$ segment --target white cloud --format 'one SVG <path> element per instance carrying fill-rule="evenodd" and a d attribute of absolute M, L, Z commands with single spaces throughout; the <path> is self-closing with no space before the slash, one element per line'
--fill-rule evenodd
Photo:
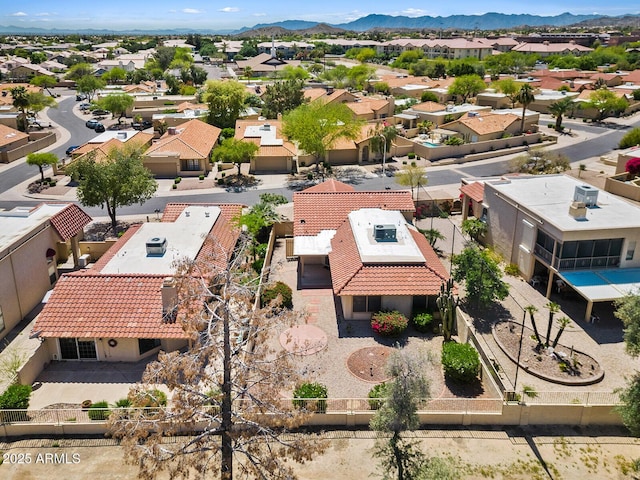
<path fill-rule="evenodd" d="M 255 13 L 253 14 L 252 15 L 252 16 L 257 17 L 264 17 L 268 15 L 265 13 Z"/>
<path fill-rule="evenodd" d="M 221 12 L 229 13 L 234 12 L 238 12 L 241 10 L 237 7 L 225 7 L 218 10 Z"/>
<path fill-rule="evenodd" d="M 188 14 L 197 14 L 204 13 L 204 11 L 197 9 L 189 8 L 185 8 L 181 10 L 183 11 L 181 12 Z"/>
<path fill-rule="evenodd" d="M 29 16 L 25 13 L 20 11 L 21 12 L 15 12 L 17 13 L 10 14 L 10 16 L 14 16 L 18 17 Z"/>
<path fill-rule="evenodd" d="M 428 12 L 422 9 L 412 8 L 407 8 L 401 12 L 401 14 L 407 16 L 412 17 L 416 17 L 428 15 Z"/>

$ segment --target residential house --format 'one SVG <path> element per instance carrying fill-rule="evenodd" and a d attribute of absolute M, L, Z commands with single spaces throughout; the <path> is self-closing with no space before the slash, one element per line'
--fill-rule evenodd
<path fill-rule="evenodd" d="M 175 127 L 169 127 L 166 133 L 144 153 L 144 164 L 155 176 L 172 178 L 180 176 L 198 176 L 202 174 L 206 175 L 211 169 L 211 154 L 218 141 L 221 130 L 198 119 L 194 119 Z"/>
<path fill-rule="evenodd" d="M 486 112 L 491 111 L 491 107 L 468 104 L 454 105 L 451 104 L 445 105 L 433 102 L 424 102 L 420 104 L 414 105 L 408 109 L 402 112 L 405 114 L 418 116 L 418 123 L 424 121 L 428 121 L 432 122 L 434 126 L 439 126 L 453 121 L 463 116 L 469 112 Z"/>
<path fill-rule="evenodd" d="M 315 47 L 312 43 L 300 42 L 272 41 L 274 42 L 262 42 L 257 44 L 258 54 L 268 54 L 273 55 L 274 50 L 277 57 L 285 59 L 295 59 L 299 54 L 308 55 Z"/>
<path fill-rule="evenodd" d="M 585 55 L 594 51 L 593 49 L 573 42 L 565 43 L 550 43 L 546 41 L 542 43 L 521 43 L 511 49 L 511 51 L 529 54 L 536 54 L 543 58 L 554 55 L 569 56 L 567 55 L 578 56 Z"/>
<path fill-rule="evenodd" d="M 0 287 L 0 338 L 4 337 L 13 328 L 33 309 L 39 304 L 58 279 L 57 261 L 66 260 L 70 251 L 77 265 L 79 256 L 78 241 L 82 239 L 83 227 L 90 223 L 91 218 L 75 204 L 53 203 L 43 203 L 33 207 L 17 207 L 11 210 L 0 211 Z"/>
<path fill-rule="evenodd" d="M 331 287 L 339 302 L 338 308 L 346 319 L 369 319 L 371 314 L 382 309 L 396 309 L 408 316 L 416 308 L 425 308 L 433 303 L 433 297 L 438 294 L 442 282 L 448 278 L 448 274 L 424 237 L 410 224 L 415 208 L 409 191 L 386 191 L 370 192 L 356 191 L 350 186 L 334 180 L 330 180 L 293 195 L 294 210 L 294 254 L 298 259 L 298 279 L 300 288 L 319 287 Z"/>
<path fill-rule="evenodd" d="M 238 60 L 235 62 L 236 66 L 235 70 L 238 75 L 243 75 L 246 69 L 250 69 L 254 76 L 277 76 L 278 72 L 281 71 L 288 66 L 296 67 L 301 65 L 300 60 L 284 60 L 277 57 L 277 56 L 266 53 L 262 53 L 245 60 Z"/>
<path fill-rule="evenodd" d="M 640 242 L 640 208 L 572 177 L 561 175 L 543 175 L 539 176 L 518 176 L 485 181 L 483 198 L 487 226 L 486 241 L 509 263 L 516 264 L 526 280 L 535 279 L 547 283 L 546 295 L 550 296 L 553 288 L 570 288 L 586 300 L 585 319 L 590 319 L 594 303 L 614 301 L 640 286 L 640 251 L 637 247 Z"/>
<path fill-rule="evenodd" d="M 7 156 L 7 152 L 28 144 L 29 140 L 29 135 L 25 133 L 0 123 L 0 163 L 9 163 L 10 160 Z"/>
<path fill-rule="evenodd" d="M 435 39 L 416 39 L 401 38 L 383 42 L 378 48 L 378 53 L 393 56 L 397 56 L 402 53 L 409 50 L 422 50 L 425 58 L 432 59 L 440 58 L 449 59 L 474 58 L 481 60 L 486 57 L 492 55 L 493 49 L 492 45 L 485 44 L 475 40 L 470 40 L 463 38 Z"/>
<path fill-rule="evenodd" d="M 520 118 L 516 115 L 510 113 L 506 114 L 500 114 L 492 112 L 468 112 L 467 114 L 452 122 L 444 124 L 442 128 L 458 132 L 465 141 L 465 143 L 475 143 L 480 141 L 493 140 L 502 138 L 506 135 L 514 136 L 520 132 Z"/>
<path fill-rule="evenodd" d="M 251 159 L 250 166 L 250 173 L 255 174 L 284 173 L 290 173 L 294 168 L 294 158 L 297 157 L 297 149 L 295 145 L 282 136 L 282 122 L 279 120 L 236 120 L 235 139 L 242 140 L 256 144 L 259 148 L 255 156 Z"/>
<path fill-rule="evenodd" d="M 172 351 L 188 345 L 188 337 L 177 317 L 181 311 L 176 302 L 175 260 L 204 260 L 215 269 L 225 269 L 239 235 L 232 221 L 242 210 L 243 205 L 189 204 L 167 204 L 161 222 L 144 223 L 131 227 L 106 254 L 88 269 L 62 276 L 37 319 L 31 335 L 43 340 L 50 360 L 136 361 L 154 354 L 161 350 Z"/>
<path fill-rule="evenodd" d="M 49 70 L 40 65 L 37 65 L 28 63 L 14 67 L 16 68 L 9 69 L 8 77 L 14 81 L 23 82 L 28 81 L 35 76 L 45 75 L 46 76 L 55 76 L 55 74 Z"/>

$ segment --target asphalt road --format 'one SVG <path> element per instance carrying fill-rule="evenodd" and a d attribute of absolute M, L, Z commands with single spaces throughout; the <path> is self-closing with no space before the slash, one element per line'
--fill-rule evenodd
<path fill-rule="evenodd" d="M 640 119 L 630 126 L 586 124 L 580 121 L 565 119 L 563 125 L 572 131 L 574 137 L 584 137 L 585 140 L 563 148 L 562 152 L 575 164 L 591 158 L 607 154 L 616 149 L 619 141 L 628 130 L 640 124 Z M 261 193 L 277 193 L 291 199 L 294 190 L 283 187 L 269 190 L 252 190 L 236 193 L 223 192 L 182 195 L 173 195 L 169 197 L 154 197 L 142 205 L 137 204 L 118 208 L 118 216 L 147 214 L 157 209 L 163 210 L 167 202 L 236 202 L 250 205 L 257 202 Z M 509 171 L 509 159 L 497 158 L 496 160 L 452 165 L 446 168 L 428 169 L 429 186 L 434 187 L 459 183 L 462 177 L 481 177 L 501 175 Z M 64 125 L 70 133 L 70 141 L 52 151 L 60 157 L 64 156 L 66 148 L 71 145 L 81 145 L 96 134 L 84 125 L 84 121 L 73 114 L 72 109 L 76 102 L 74 95 L 61 101 L 57 109 L 50 109 L 48 115 L 55 124 Z M 37 174 L 36 169 L 20 161 L 0 174 L 0 194 Z M 353 186 L 358 190 L 367 190 L 398 189 L 402 188 L 389 177 L 379 177 L 362 180 Z M 19 205 L 39 204 L 40 200 L 25 198 L 19 201 L 0 201 L 0 208 L 9 209 Z M 98 207 L 84 208 L 91 216 L 101 217 L 106 215 L 106 211 Z M 69 95 L 68 89 L 62 95 Z M 547 128 L 545 124 L 540 128 Z"/>

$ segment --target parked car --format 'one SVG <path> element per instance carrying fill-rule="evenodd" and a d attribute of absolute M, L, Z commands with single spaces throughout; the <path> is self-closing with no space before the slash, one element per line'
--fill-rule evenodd
<path fill-rule="evenodd" d="M 28 117 L 27 119 L 28 121 L 28 125 L 29 127 L 34 128 L 43 129 L 44 127 L 38 120 L 32 117 Z"/>
<path fill-rule="evenodd" d="M 110 114 L 110 112 L 106 110 L 102 109 L 96 109 L 91 111 L 91 113 L 96 116 L 105 116 Z"/>
<path fill-rule="evenodd" d="M 65 153 L 66 153 L 67 156 L 71 155 L 73 152 L 74 151 L 79 148 L 79 145 L 72 145 L 67 148 Z"/>
<path fill-rule="evenodd" d="M 144 130 L 148 128 L 151 128 L 153 125 L 151 121 L 143 121 L 139 123 L 134 123 L 132 124 L 132 128 L 138 130 Z"/>
<path fill-rule="evenodd" d="M 105 126 L 101 123 L 97 123 L 95 126 L 94 130 L 99 133 L 105 132 Z"/>
<path fill-rule="evenodd" d="M 79 105 L 79 109 L 85 111 L 90 109 L 90 104 L 85 102 L 86 103 L 82 103 Z"/>
<path fill-rule="evenodd" d="M 96 125 L 100 124 L 99 120 L 95 119 L 89 119 L 85 124 L 87 128 L 95 129 L 96 127 Z"/>
<path fill-rule="evenodd" d="M 87 98 L 86 94 L 81 94 L 83 93 L 76 95 L 76 101 L 80 101 L 88 99 Z"/>

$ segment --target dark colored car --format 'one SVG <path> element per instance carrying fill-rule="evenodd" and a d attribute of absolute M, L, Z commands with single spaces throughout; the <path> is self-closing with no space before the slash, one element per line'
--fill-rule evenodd
<path fill-rule="evenodd" d="M 105 116 L 110 114 L 110 112 L 106 110 L 100 109 L 96 109 L 91 112 L 91 113 L 96 116 Z"/>
<path fill-rule="evenodd" d="M 84 94 L 77 94 L 76 97 L 76 101 L 81 101 L 86 99 L 88 97 Z"/>
<path fill-rule="evenodd" d="M 105 126 L 101 123 L 97 123 L 94 129 L 96 132 L 101 133 L 106 131 Z"/>
<path fill-rule="evenodd" d="M 134 123 L 132 124 L 132 128 L 138 130 L 144 130 L 153 126 L 152 122 L 148 121 L 144 121 L 139 123 Z"/>
<path fill-rule="evenodd" d="M 67 154 L 65 155 L 71 155 L 73 151 L 80 147 L 77 145 L 72 145 L 67 148 L 65 153 Z"/>
<path fill-rule="evenodd" d="M 86 127 L 93 129 L 95 129 L 97 124 L 101 123 L 96 119 L 90 119 L 85 123 Z"/>

